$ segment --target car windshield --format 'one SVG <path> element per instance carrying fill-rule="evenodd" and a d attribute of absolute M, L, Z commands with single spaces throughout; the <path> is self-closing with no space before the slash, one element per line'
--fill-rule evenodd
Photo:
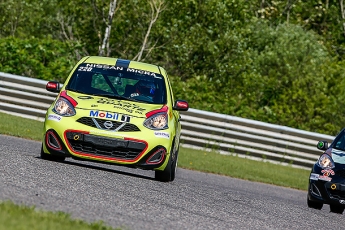
<path fill-rule="evenodd" d="M 341 132 L 340 132 L 330 147 L 332 147 L 332 157 L 335 163 L 338 163 L 345 164 L 345 134 L 344 130 Z"/>
<path fill-rule="evenodd" d="M 332 148 L 345 151 L 345 132 L 343 131 L 339 133 L 333 142 L 330 147 L 332 147 Z"/>
<path fill-rule="evenodd" d="M 130 68 L 120 67 L 108 65 L 84 63 L 78 66 L 67 85 L 65 89 L 89 95 L 101 96 L 119 99 L 130 100 L 147 103 L 156 104 L 166 104 L 166 91 L 164 79 L 160 74 L 147 71 Z"/>

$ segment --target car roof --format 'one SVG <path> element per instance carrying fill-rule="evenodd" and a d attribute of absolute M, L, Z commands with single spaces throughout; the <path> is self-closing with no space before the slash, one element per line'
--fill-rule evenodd
<path fill-rule="evenodd" d="M 88 56 L 90 57 L 86 57 L 83 63 L 91 63 L 96 64 L 111 65 L 118 66 L 126 68 L 130 68 L 142 70 L 160 74 L 163 75 L 161 71 L 161 67 L 151 64 L 135 61 L 123 59 L 107 57 L 95 56 Z"/>

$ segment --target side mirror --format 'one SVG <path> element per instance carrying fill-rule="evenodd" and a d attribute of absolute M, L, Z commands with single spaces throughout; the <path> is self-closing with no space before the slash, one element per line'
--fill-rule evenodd
<path fill-rule="evenodd" d="M 317 148 L 320 150 L 327 150 L 328 148 L 328 142 L 326 141 L 319 141 L 317 145 Z"/>
<path fill-rule="evenodd" d="M 51 92 L 58 93 L 60 92 L 60 83 L 56 81 L 49 81 L 46 85 L 46 90 Z"/>
<path fill-rule="evenodd" d="M 177 100 L 174 105 L 173 108 L 173 110 L 182 111 L 187 111 L 189 108 L 188 102 L 186 101 L 181 100 Z"/>

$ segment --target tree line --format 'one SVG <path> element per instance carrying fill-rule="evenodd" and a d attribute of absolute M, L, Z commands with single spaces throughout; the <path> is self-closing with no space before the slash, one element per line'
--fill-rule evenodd
<path fill-rule="evenodd" d="M 0 71 L 32 77 L 63 82 L 70 70 L 77 60 L 86 55 L 98 55 L 116 57 L 153 63 L 163 66 L 167 69 L 177 98 L 188 99 L 191 107 L 216 112 L 317 132 L 334 135 L 344 126 L 345 72 L 345 14 L 343 0 L 322 0 L 318 1 L 284 0 L 269 1 L 263 0 L 126 0 L 0 0 L 0 7 Z"/>

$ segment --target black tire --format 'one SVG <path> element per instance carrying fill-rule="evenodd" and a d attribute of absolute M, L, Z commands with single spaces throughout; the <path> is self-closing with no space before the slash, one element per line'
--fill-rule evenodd
<path fill-rule="evenodd" d="M 330 205 L 330 212 L 336 213 L 339 214 L 343 214 L 344 208 L 343 206 L 335 205 Z"/>
<path fill-rule="evenodd" d="M 171 157 L 170 155 L 168 163 L 164 170 L 163 171 L 159 171 L 157 169 L 155 172 L 155 179 L 162 182 L 168 182 L 173 180 L 171 180 L 172 178 L 172 164 Z"/>
<path fill-rule="evenodd" d="M 43 149 L 43 145 L 41 148 L 40 157 L 45 160 L 55 161 L 59 161 L 61 162 L 65 160 L 65 157 L 61 156 L 57 156 L 49 154 L 44 153 Z"/>
<path fill-rule="evenodd" d="M 155 171 L 155 179 L 162 182 L 167 182 L 174 181 L 176 174 L 178 159 L 178 150 L 174 153 L 174 157 L 171 153 L 170 155 L 168 163 L 166 167 L 163 171 Z"/>
<path fill-rule="evenodd" d="M 176 157 L 174 161 L 172 161 L 172 163 L 171 168 L 172 166 L 171 172 L 172 170 L 171 175 L 171 181 L 174 181 L 176 175 L 178 160 L 178 154 L 176 154 Z"/>
<path fill-rule="evenodd" d="M 323 203 L 313 201 L 308 198 L 307 199 L 307 203 L 309 208 L 311 208 L 321 210 L 323 206 Z"/>

